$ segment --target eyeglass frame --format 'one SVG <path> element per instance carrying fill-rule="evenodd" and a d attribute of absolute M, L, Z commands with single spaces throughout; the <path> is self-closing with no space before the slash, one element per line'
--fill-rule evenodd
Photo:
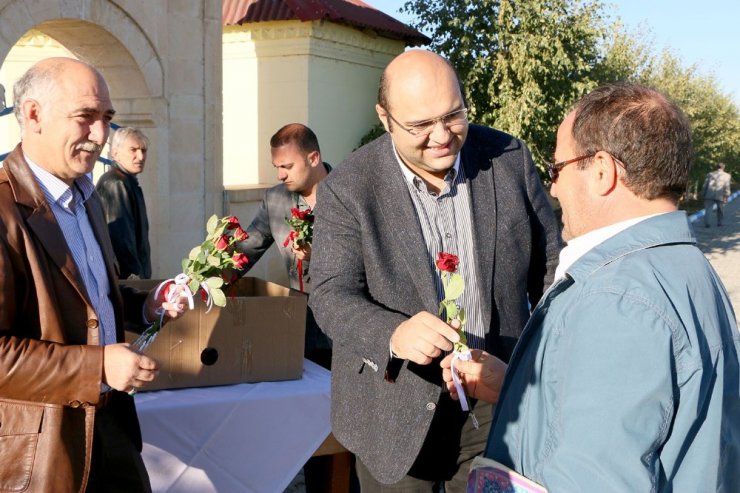
<path fill-rule="evenodd" d="M 560 172 L 563 168 L 569 164 L 575 163 L 583 160 L 588 159 L 595 157 L 596 153 L 592 153 L 594 154 L 585 155 L 566 160 L 561 161 L 554 163 L 545 162 L 546 169 L 552 184 L 556 182 Z"/>
<path fill-rule="evenodd" d="M 451 123 L 446 122 L 445 119 L 457 113 L 463 113 L 463 122 L 466 123 L 468 122 L 467 118 L 468 108 L 462 107 L 461 109 L 455 110 L 439 117 L 420 121 L 415 123 L 415 125 L 430 124 L 428 132 L 422 132 L 416 133 L 417 130 L 406 128 L 403 124 L 393 117 L 389 110 L 383 108 L 390 119 L 399 126 L 399 127 L 415 137 L 425 137 L 431 134 L 438 123 L 442 123 L 448 131 Z"/>

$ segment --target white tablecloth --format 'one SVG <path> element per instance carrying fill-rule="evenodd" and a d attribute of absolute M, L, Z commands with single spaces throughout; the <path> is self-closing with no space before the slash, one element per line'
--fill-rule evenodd
<path fill-rule="evenodd" d="M 285 489 L 306 461 L 330 433 L 330 372 L 304 359 L 304 374 L 301 380 L 160 391 L 139 393 L 135 397 L 144 440 L 143 457 L 155 492 L 228 492 L 280 493 Z"/>

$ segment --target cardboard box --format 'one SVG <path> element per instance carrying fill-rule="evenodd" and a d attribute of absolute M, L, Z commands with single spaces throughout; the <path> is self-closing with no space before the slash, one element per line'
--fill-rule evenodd
<path fill-rule="evenodd" d="M 195 310 L 186 312 L 180 319 L 168 322 L 152 344 L 145 350 L 145 354 L 157 360 L 160 365 L 160 374 L 156 380 L 140 390 L 150 390 L 208 386 L 239 383 L 298 379 L 302 377 L 307 298 L 303 293 L 253 277 L 241 278 L 232 288 L 227 288 L 227 306 L 223 308 L 214 306 L 207 314 L 205 305 L 196 294 Z M 121 281 L 120 283 L 149 291 L 161 281 L 151 280 Z M 126 340 L 131 343 L 139 335 L 126 331 Z"/>

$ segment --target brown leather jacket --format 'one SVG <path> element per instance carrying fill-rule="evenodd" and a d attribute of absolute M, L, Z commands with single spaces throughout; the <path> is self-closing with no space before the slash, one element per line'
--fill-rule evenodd
<path fill-rule="evenodd" d="M 82 280 L 56 219 L 24 158 L 19 144 L 6 159 L 0 172 L 0 491 L 43 491 L 66 492 L 84 491 L 89 471 L 95 408 L 100 396 L 103 359 L 96 313 L 88 299 Z M 140 321 L 145 292 L 119 291 L 112 248 L 97 195 L 93 194 L 86 203 L 88 215 L 104 256 L 111 285 L 111 297 L 115 312 L 118 340 L 123 341 L 122 318 Z M 134 442 L 140 448 L 141 438 L 132 398 L 120 392 L 116 414 Z"/>

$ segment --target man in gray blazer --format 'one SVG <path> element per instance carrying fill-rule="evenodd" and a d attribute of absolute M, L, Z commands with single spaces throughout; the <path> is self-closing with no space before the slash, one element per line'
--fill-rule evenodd
<path fill-rule="evenodd" d="M 330 165 L 322 161 L 318 139 L 311 129 L 301 123 L 292 123 L 281 127 L 270 139 L 272 162 L 281 183 L 267 190 L 265 197 L 256 215 L 247 229 L 248 238 L 240 244 L 240 250 L 247 255 L 249 261 L 243 275 L 253 266 L 272 245 L 276 242 L 288 273 L 291 288 L 310 293 L 309 263 L 311 258 L 311 244 L 297 246 L 287 238 L 292 229 L 285 220 L 291 216 L 291 210 L 297 207 L 301 212 L 313 209 L 316 201 L 316 190 L 320 181 L 324 179 L 331 169 Z M 310 310 L 307 314 L 305 356 L 329 370 L 331 362 L 331 344 L 327 337 L 320 331 Z"/>
<path fill-rule="evenodd" d="M 384 485 L 394 484 L 394 491 L 434 491 L 443 482 L 448 492 L 464 491 L 469 462 L 483 451 L 491 420 L 491 406 L 482 402 L 471 402 L 478 423 L 443 389 L 440 359 L 458 339 L 457 333 L 436 315 L 444 292 L 434 262 L 440 252 L 457 254 L 466 288 L 459 302 L 466 312 L 465 331 L 469 346 L 486 350 L 507 361 L 529 314 L 529 305 L 534 306 L 552 280 L 561 245 L 557 223 L 525 144 L 502 132 L 469 124 L 458 79 L 448 61 L 428 51 L 410 50 L 393 59 L 382 75 L 376 110 L 388 133 L 352 154 L 319 186 L 312 263 L 313 290 L 310 301 L 319 324 L 333 341 L 332 408 L 333 433 L 342 444 L 357 455 L 357 471 L 363 493 L 383 490 Z"/>

